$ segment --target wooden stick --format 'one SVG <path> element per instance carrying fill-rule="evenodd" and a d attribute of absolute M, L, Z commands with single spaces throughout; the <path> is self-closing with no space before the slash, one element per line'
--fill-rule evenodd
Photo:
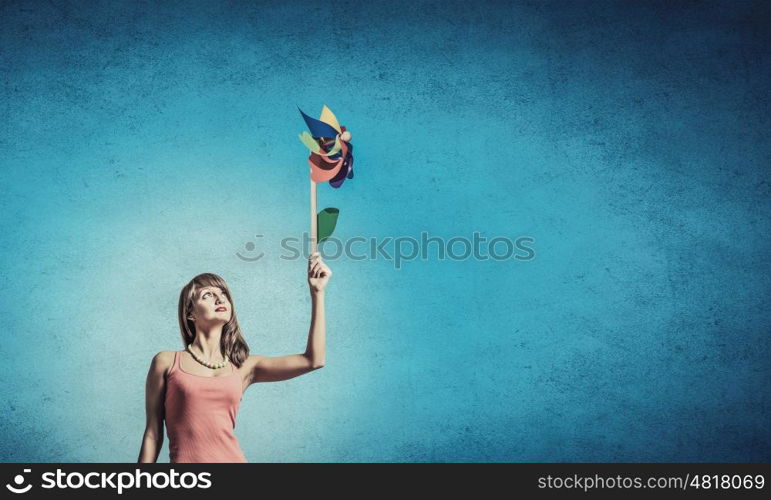
<path fill-rule="evenodd" d="M 317 252 L 317 184 L 311 179 L 310 194 L 310 214 L 311 220 L 310 249 L 311 254 Z"/>

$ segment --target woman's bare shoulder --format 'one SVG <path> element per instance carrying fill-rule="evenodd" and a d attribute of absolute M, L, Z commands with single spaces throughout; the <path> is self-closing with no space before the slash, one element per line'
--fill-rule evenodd
<path fill-rule="evenodd" d="M 153 358 L 151 362 L 151 370 L 164 373 L 167 373 L 172 366 L 174 362 L 175 351 L 159 351 Z"/>

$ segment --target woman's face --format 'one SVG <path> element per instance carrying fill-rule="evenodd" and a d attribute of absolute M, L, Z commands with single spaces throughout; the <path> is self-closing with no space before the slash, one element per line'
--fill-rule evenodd
<path fill-rule="evenodd" d="M 205 287 L 200 290 L 196 299 L 193 305 L 193 310 L 192 314 L 195 322 L 200 322 L 208 324 L 217 323 L 226 323 L 230 320 L 232 313 L 232 306 L 225 292 L 218 287 Z"/>

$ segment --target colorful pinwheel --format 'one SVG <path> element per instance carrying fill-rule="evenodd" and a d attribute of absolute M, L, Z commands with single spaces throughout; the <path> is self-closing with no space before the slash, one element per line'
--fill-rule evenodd
<path fill-rule="evenodd" d="M 346 178 L 351 180 L 354 176 L 353 169 L 353 146 L 350 142 L 351 134 L 344 126 L 340 126 L 335 116 L 329 108 L 324 105 L 319 119 L 315 119 L 300 111 L 310 132 L 304 130 L 299 136 L 300 140 L 310 151 L 308 162 L 310 168 L 311 186 L 311 252 L 315 252 L 317 248 L 317 242 L 321 243 L 333 233 L 339 213 L 338 209 L 331 207 L 326 208 L 320 212 L 316 213 L 316 183 L 328 182 L 334 188 L 341 187 Z"/>
<path fill-rule="evenodd" d="M 332 187 L 339 188 L 346 178 L 353 178 L 353 147 L 350 143 L 351 135 L 344 126 L 340 126 L 335 116 L 329 108 L 324 105 L 319 119 L 315 119 L 300 111 L 311 133 L 305 131 L 299 136 L 301 141 L 311 152 L 308 160 L 311 171 L 311 179 L 317 183 L 329 182 Z"/>

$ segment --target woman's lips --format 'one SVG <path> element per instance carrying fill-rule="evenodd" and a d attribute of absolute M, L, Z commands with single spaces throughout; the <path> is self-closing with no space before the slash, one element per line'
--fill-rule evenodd
<path fill-rule="evenodd" d="M 228 308 L 223 307 L 219 307 L 215 309 L 215 312 L 223 311 L 223 312 L 228 310 L 226 309 Z"/>

